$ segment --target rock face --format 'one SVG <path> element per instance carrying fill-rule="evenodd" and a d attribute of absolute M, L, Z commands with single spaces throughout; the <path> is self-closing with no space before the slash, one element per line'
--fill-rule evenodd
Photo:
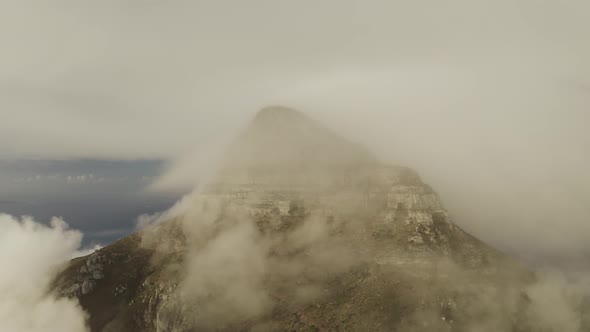
<path fill-rule="evenodd" d="M 530 275 L 506 257 L 465 232 L 452 223 L 437 194 L 410 168 L 380 164 L 373 154 L 327 130 L 298 112 L 287 108 L 265 108 L 228 150 L 224 163 L 211 183 L 188 200 L 187 207 L 169 219 L 102 249 L 92 255 L 74 260 L 55 282 L 55 287 L 62 296 L 79 298 L 81 305 L 90 313 L 89 324 L 93 331 L 475 331 L 532 331 L 520 315 L 528 300 L 521 288 Z"/>
<path fill-rule="evenodd" d="M 97 282 L 105 277 L 103 272 L 105 263 L 107 263 L 105 256 L 100 253 L 94 253 L 86 258 L 81 265 L 74 279 L 69 281 L 76 281 L 69 287 L 61 290 L 61 296 L 72 297 L 78 297 L 90 293 L 94 288 Z"/>

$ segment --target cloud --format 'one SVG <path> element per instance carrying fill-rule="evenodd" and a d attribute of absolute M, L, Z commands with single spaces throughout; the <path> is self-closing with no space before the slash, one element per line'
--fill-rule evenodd
<path fill-rule="evenodd" d="M 450 276 L 454 283 L 443 277 L 447 287 L 454 287 L 455 296 L 450 297 L 448 304 L 453 308 L 462 307 L 464 316 L 450 314 L 446 319 L 451 319 L 451 324 L 461 324 L 467 322 L 466 330 L 476 332 L 517 331 L 578 332 L 587 331 L 590 321 L 588 302 L 590 295 L 590 279 L 587 272 L 573 279 L 556 270 L 536 270 L 534 280 L 530 280 L 523 288 L 515 287 L 519 283 L 509 274 L 499 278 L 497 286 L 493 287 L 475 280 L 472 272 L 447 261 L 443 257 L 437 264 L 438 275 L 430 276 L 435 280 L 442 275 Z M 424 310 L 415 312 L 409 320 L 410 324 L 404 331 L 450 331 L 448 322 L 441 319 L 439 311 Z M 477 318 L 465 321 L 468 316 Z M 426 329 L 424 323 L 428 324 L 430 329 Z M 417 328 L 413 323 L 418 322 Z"/>
<path fill-rule="evenodd" d="M 344 0 L 281 2 L 261 0 L 250 2 L 102 1 L 96 4 L 59 0 L 48 5 L 38 1 L 3 1 L 0 8 L 0 38 L 6 42 L 0 68 L 0 117 L 0 155 L 14 157 L 79 158 L 163 158 L 169 162 L 169 169 L 150 186 L 153 190 L 182 191 L 201 181 L 213 162 L 215 153 L 260 107 L 269 104 L 285 104 L 306 111 L 354 139 L 367 144 L 388 161 L 413 167 L 440 193 L 456 222 L 478 237 L 502 249 L 544 262 L 589 253 L 590 213 L 585 205 L 590 196 L 586 165 L 590 164 L 588 128 L 590 95 L 590 47 L 585 33 L 590 27 L 584 14 L 590 10 L 588 1 L 576 0 L 564 2 L 524 0 L 474 1 L 465 0 L 404 2 Z"/>
<path fill-rule="evenodd" d="M 87 249 L 82 249 L 77 251 L 73 253 L 72 258 L 71 256 L 72 259 L 89 255 L 102 248 L 104 248 L 100 245 L 97 244 L 92 247 Z"/>
<path fill-rule="evenodd" d="M 590 279 L 587 277 L 570 280 L 563 274 L 556 271 L 539 271 L 539 281 L 528 287 L 527 292 L 532 304 L 527 313 L 530 319 L 533 330 L 566 331 L 572 332 L 583 331 L 583 321 L 590 313 L 587 309 L 582 309 L 583 302 L 590 294 Z"/>
<path fill-rule="evenodd" d="M 182 263 L 183 276 L 177 289 L 164 300 L 158 310 L 162 326 L 174 326 L 182 329 L 198 327 L 206 329 L 217 328 L 222 324 L 231 329 L 237 322 L 260 319 L 269 313 L 277 303 L 270 290 L 282 286 L 293 301 L 304 303 L 320 295 L 319 286 L 335 274 L 346 271 L 357 262 L 356 257 L 342 242 L 329 236 L 330 227 L 322 216 L 310 215 L 307 221 L 293 207 L 281 217 L 274 216 L 267 234 L 260 231 L 260 226 L 246 206 L 229 202 L 222 197 L 201 195 L 197 190 L 181 199 L 173 208 L 163 213 L 143 216 L 138 219 L 138 226 L 143 227 L 142 245 L 156 250 L 157 256 L 170 257 L 178 253 L 179 248 L 184 248 Z M 275 227 L 291 224 L 292 229 L 282 231 Z M 168 280 L 174 280 L 174 270 Z"/>
<path fill-rule="evenodd" d="M 105 179 L 101 177 L 95 177 L 94 174 L 90 173 L 89 174 L 73 175 L 71 175 L 65 176 L 65 179 L 68 184 L 85 184 L 96 183 L 100 183 L 105 181 Z"/>
<path fill-rule="evenodd" d="M 29 217 L 24 217 L 20 219 L 4 214 L 0 214 L 0 265 L 2 269 L 0 273 L 0 331 L 27 332 L 57 331 L 72 332 L 80 332 L 88 330 L 85 323 L 86 315 L 75 300 L 62 298 L 59 299 L 49 292 L 50 283 L 61 266 L 69 260 L 80 246 L 82 236 L 80 232 L 69 229 L 67 224 L 61 219 L 53 218 L 49 225 L 40 224 Z"/>
<path fill-rule="evenodd" d="M 138 221 L 143 230 L 143 244 L 152 249 L 165 260 L 182 252 L 181 268 L 170 268 L 171 280 L 178 280 L 178 288 L 168 291 L 158 310 L 159 323 L 163 326 L 185 329 L 197 327 L 207 329 L 223 327 L 231 329 L 236 322 L 268 320 L 266 324 L 273 324 L 271 312 L 288 304 L 321 303 L 328 290 L 329 281 L 336 276 L 346 279 L 350 271 L 374 264 L 375 256 L 367 239 L 361 242 L 366 251 L 364 255 L 350 248 L 354 235 L 360 233 L 352 219 L 367 220 L 358 204 L 361 200 L 357 196 L 341 197 L 330 210 L 343 217 L 344 222 L 328 218 L 321 212 L 326 206 L 299 214 L 295 205 L 258 215 L 245 203 L 265 199 L 255 196 L 243 201 L 196 191 L 180 200 L 171 210 L 162 213 L 142 216 Z M 590 297 L 590 283 L 588 268 L 577 275 L 567 274 L 554 269 L 536 270 L 523 281 L 520 268 L 504 266 L 507 270 L 489 274 L 453 263 L 446 257 L 432 253 L 432 274 L 428 275 L 428 290 L 425 295 L 419 291 L 412 292 L 412 299 L 434 297 L 436 305 L 432 307 L 421 305 L 411 316 L 405 317 L 399 328 L 410 331 L 423 331 L 426 322 L 433 331 L 448 331 L 449 323 L 445 319 L 457 319 L 456 324 L 464 324 L 469 331 L 491 332 L 511 329 L 576 332 L 584 331 L 590 322 L 587 302 Z M 440 301 L 448 301 L 451 314 L 441 321 Z M 373 278 L 400 278 L 400 275 L 379 274 L 384 267 L 372 270 Z M 406 261 L 399 271 L 420 271 L 420 267 Z M 427 260 L 425 255 L 413 263 L 422 267 Z M 420 289 L 418 273 L 413 287 Z M 181 279 L 176 279 L 178 270 L 183 271 Z M 390 254 L 395 257 L 397 250 L 390 249 Z M 275 202 L 280 208 L 282 201 Z M 274 293 L 279 288 L 280 296 Z"/>
<path fill-rule="evenodd" d="M 13 178 L 13 182 L 18 183 L 24 183 L 43 182 L 46 184 L 54 184 L 58 182 L 64 182 L 68 184 L 84 184 L 101 183 L 105 181 L 105 178 L 101 177 L 98 177 L 91 173 L 86 174 L 66 175 L 57 174 L 45 175 L 38 174 L 33 176 L 19 177 Z M 143 178 L 142 181 L 146 181 Z"/>
<path fill-rule="evenodd" d="M 590 47 L 585 33 L 590 27 L 584 14 L 589 10 L 587 1 L 575 0 L 566 3 L 504 0 L 489 2 L 458 0 L 447 2 L 406 3 L 386 1 L 302 1 L 206 2 L 104 1 L 94 3 L 59 0 L 48 5 L 38 1 L 3 1 L 0 5 L 0 37 L 4 42 L 0 71 L 0 156 L 10 158 L 164 158 L 170 162 L 168 170 L 153 182 L 152 190 L 184 190 L 202 182 L 214 166 L 217 152 L 260 107 L 269 104 L 286 104 L 307 112 L 343 133 L 377 151 L 384 160 L 416 168 L 442 196 L 456 223 L 486 241 L 541 264 L 572 259 L 574 265 L 584 264 L 588 253 L 590 181 L 586 170 L 589 160 L 590 135 L 586 127 L 590 100 Z M 70 174 L 70 183 L 88 183 L 89 174 Z M 54 234 L 29 225 L 22 232 Z M 152 223 L 158 216 L 139 218 L 142 226 Z M 35 176 L 21 179 L 25 182 L 43 181 Z"/>
<path fill-rule="evenodd" d="M 4 1 L 0 10 L 6 51 L 0 66 L 3 122 L 0 126 L 0 150 L 4 154 L 58 157 L 155 158 L 175 158 L 239 123 L 262 105 L 291 102 L 302 108 L 312 107 L 320 85 L 342 86 L 335 78 L 356 82 L 358 88 L 333 91 L 326 106 L 335 109 L 353 105 L 344 99 L 354 98 L 358 114 L 377 107 L 390 110 L 418 111 L 425 106 L 463 109 L 469 106 L 459 100 L 449 100 L 442 104 L 437 97 L 458 88 L 462 96 L 507 98 L 506 83 L 522 87 L 548 83 L 582 94 L 588 90 L 588 47 L 584 33 L 590 24 L 581 14 L 589 8 L 585 1 L 571 1 L 566 5 L 548 2 L 500 0 L 493 3 L 455 0 L 443 5 L 434 1 L 418 4 L 376 0 L 360 3 L 356 0 L 313 2 L 276 2 L 257 0 L 253 3 L 104 1 L 99 5 L 80 4 L 67 0 L 58 0 L 58 4 L 50 6 L 36 1 Z M 564 100 L 561 88 L 546 95 L 523 96 L 524 99 Z M 370 78 L 376 72 L 396 82 L 394 86 L 383 87 L 381 79 Z M 478 79 L 457 86 L 467 72 Z M 417 98 L 400 104 L 399 96 L 413 96 Z M 41 51 L 48 55 L 42 59 L 37 56 Z M 527 109 L 527 115 L 539 110 Z"/>

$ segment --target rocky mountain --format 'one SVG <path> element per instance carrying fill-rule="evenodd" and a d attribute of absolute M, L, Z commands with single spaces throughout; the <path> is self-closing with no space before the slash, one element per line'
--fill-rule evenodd
<path fill-rule="evenodd" d="M 270 107 L 262 110 L 228 149 L 218 171 L 208 184 L 183 200 L 151 226 L 85 257 L 74 259 L 55 280 L 55 292 L 66 297 L 77 297 L 89 316 L 88 321 L 91 331 L 538 331 L 526 310 L 529 302 L 525 287 L 534 277 L 508 257 L 475 238 L 453 223 L 435 191 L 421 180 L 416 172 L 406 167 L 386 165 L 365 148 L 343 138 L 297 111 L 282 107 Z"/>

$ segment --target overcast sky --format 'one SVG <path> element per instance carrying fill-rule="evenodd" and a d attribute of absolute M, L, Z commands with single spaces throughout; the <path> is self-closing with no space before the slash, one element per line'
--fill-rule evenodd
<path fill-rule="evenodd" d="M 150 188 L 157 190 L 191 186 L 199 177 L 198 167 L 262 106 L 272 103 L 293 106 L 375 150 L 384 160 L 413 167 L 439 192 L 457 223 L 481 238 L 501 248 L 526 255 L 547 257 L 590 253 L 590 176 L 586 168 L 590 160 L 590 109 L 590 2 L 581 0 L 561 1 L 539 0 L 359 1 L 345 0 L 253 1 L 59 0 L 49 1 L 5 0 L 0 3 L 0 158 L 7 161 L 65 159 L 160 160 L 169 166 Z M 12 177 L 3 166 L 0 177 Z M 76 175 L 92 174 L 81 168 Z M 3 188 L 2 197 L 12 195 Z"/>

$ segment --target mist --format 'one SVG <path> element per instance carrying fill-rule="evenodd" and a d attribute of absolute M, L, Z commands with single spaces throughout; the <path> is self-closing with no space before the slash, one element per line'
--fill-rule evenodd
<path fill-rule="evenodd" d="M 0 37 L 3 41 L 0 71 L 0 160 L 162 160 L 167 166 L 144 190 L 173 197 L 192 192 L 169 211 L 139 217 L 137 229 L 145 229 L 172 218 L 190 219 L 203 212 L 193 200 L 219 169 L 225 150 L 262 107 L 281 104 L 302 111 L 348 139 L 368 147 L 384 163 L 411 167 L 439 194 L 454 223 L 485 242 L 525 262 L 532 269 L 549 269 L 528 291 L 534 304 L 529 314 L 557 330 L 576 331 L 582 323 L 577 311 L 590 273 L 590 176 L 586 168 L 590 161 L 589 107 L 590 103 L 590 4 L 580 0 L 564 2 L 523 0 L 471 1 L 466 0 L 402 2 L 398 1 L 248 1 L 71 1 L 8 0 L 0 3 Z M 72 257 L 91 252 L 78 252 L 81 236 L 58 221 L 48 227 L 32 220 L 1 215 L 8 239 L 21 239 L 25 244 L 0 241 L 7 273 L 0 273 L 0 292 L 23 291 L 25 303 L 11 299 L 0 306 L 0 329 L 29 331 L 51 316 L 72 322 L 74 331 L 84 330 L 84 315 L 74 301 L 55 299 L 45 293 L 56 266 Z M 232 304 L 235 317 L 263 314 L 272 305 L 264 292 L 243 293 L 261 288 L 261 276 L 281 265 L 266 255 L 274 243 L 253 236 L 251 223 L 213 232 L 205 215 L 204 223 L 185 227 L 190 237 L 204 231 L 208 241 L 194 240 L 186 266 L 189 301 L 203 296 L 202 290 L 237 280 L 236 288 L 223 294 L 207 314 L 218 315 L 217 308 Z M 112 224 L 121 220 L 113 217 L 108 230 L 86 225 L 95 232 L 118 231 L 109 241 L 134 230 Z M 228 265 L 235 267 L 229 274 L 193 275 L 191 271 Z M 14 247 L 23 249 L 23 266 L 12 266 Z M 338 269 L 356 264 L 329 256 Z M 234 294 L 247 295 L 254 303 L 235 301 Z M 228 242 L 241 256 L 225 255 Z M 26 286 L 18 276 L 38 275 Z M 31 305 L 36 308 L 32 318 L 21 315 Z M 13 176 L 6 168 L 0 170 L 0 178 Z M 6 185 L 0 197 L 14 196 Z M 253 268 L 244 277 L 241 263 Z M 14 325 L 1 325 L 15 314 Z M 480 330 L 497 328 L 495 320 Z M 39 247 L 33 239 L 47 238 Z M 321 228 L 317 240 L 326 240 Z M 159 208 L 170 201 L 153 203 Z M 299 239 L 288 239 L 299 246 Z"/>
<path fill-rule="evenodd" d="M 349 288 L 349 278 L 368 287 L 370 298 L 384 296 L 366 285 L 366 275 L 383 273 L 394 283 L 412 280 L 409 293 L 422 300 L 421 309 L 402 319 L 399 331 L 452 331 L 455 318 L 470 331 L 488 332 L 516 330 L 582 332 L 590 322 L 587 309 L 590 286 L 587 270 L 577 274 L 565 273 L 555 268 L 531 269 L 533 278 L 522 284 L 522 276 L 509 265 L 493 279 L 494 285 L 488 284 L 490 276 L 453 261 L 448 255 L 435 254 L 431 257 L 433 268 L 424 272 L 424 257 L 413 258 L 411 251 L 405 253 L 394 246 L 388 249 L 390 257 L 381 257 L 373 251 L 379 246 L 368 239 L 362 241 L 361 250 L 355 249 L 354 243 L 372 217 L 371 209 L 366 209 L 361 196 L 342 194 L 328 206 L 319 205 L 299 215 L 293 203 L 284 211 L 275 211 L 265 215 L 240 200 L 203 192 L 201 187 L 185 197 L 170 210 L 163 213 L 139 218 L 144 247 L 157 250 L 153 267 L 160 267 L 160 262 L 179 254 L 183 257 L 178 266 L 166 272 L 157 279 L 180 280 L 177 288 L 165 290 L 156 326 L 163 329 L 212 328 L 231 329 L 241 322 L 260 321 L 254 331 L 271 331 L 277 329 L 276 314 L 285 306 L 293 308 L 328 299 L 328 305 L 334 305 L 342 294 L 330 287 Z M 429 306 L 424 304 L 430 292 L 438 292 L 449 286 L 451 295 L 440 294 L 440 305 Z M 390 259 L 392 265 L 401 264 L 402 271 L 388 270 L 386 266 L 366 268 L 383 259 Z M 469 321 L 462 317 L 444 314 L 444 308 L 452 312 L 458 308 L 467 308 L 466 314 L 479 319 Z M 360 326 L 370 326 L 371 315 L 355 317 Z M 302 195 L 301 201 L 314 202 L 314 197 Z M 264 201 L 264 197 L 253 196 L 249 199 Z M 403 293 L 395 295 L 403 298 Z M 425 284 L 419 282 L 423 277 Z"/>
<path fill-rule="evenodd" d="M 160 328 L 232 328 L 233 324 L 246 321 L 263 321 L 260 330 L 272 330 L 282 306 L 305 305 L 319 299 L 338 303 L 342 294 L 330 288 L 335 284 L 346 288 L 346 278 L 352 278 L 366 290 L 371 290 L 370 276 L 382 274 L 384 279 L 402 283 L 409 278 L 412 297 L 422 298 L 422 306 L 409 316 L 403 316 L 399 329 L 406 331 L 451 331 L 455 319 L 468 330 L 484 332 L 516 330 L 581 331 L 588 325 L 587 302 L 590 286 L 586 264 L 573 270 L 549 264 L 543 270 L 533 264 L 523 268 L 520 261 L 492 254 L 486 258 L 497 271 L 487 275 L 485 265 L 475 268 L 452 252 L 474 250 L 466 239 L 434 230 L 425 232 L 436 243 L 433 237 L 452 243 L 447 249 L 443 246 L 416 256 L 411 247 L 398 247 L 398 243 L 429 243 L 422 235 L 408 237 L 402 225 L 387 234 L 388 220 L 408 218 L 398 208 L 391 217 L 379 209 L 383 202 L 367 193 L 377 192 L 380 185 L 389 188 L 387 180 L 375 178 L 374 167 L 379 167 L 372 154 L 296 111 L 280 107 L 263 109 L 224 151 L 224 156 L 212 171 L 202 174 L 201 183 L 171 209 L 160 214 L 140 216 L 137 224 L 143 231 L 143 245 L 158 252 L 153 266 L 175 255 L 182 255 L 179 266 L 163 279 L 180 280 L 178 288 L 169 291 L 158 314 Z M 405 200 L 392 191 L 385 200 L 412 202 L 411 217 L 401 224 L 410 225 L 417 220 L 435 218 L 418 211 L 435 211 L 439 208 L 438 195 L 427 190 Z M 424 186 L 412 169 L 398 168 L 406 193 L 412 193 L 412 185 Z M 428 305 L 430 292 L 441 292 L 436 298 L 443 304 Z M 354 318 L 360 325 L 369 328 L 371 320 L 369 316 Z M 451 315 L 455 311 L 466 310 L 468 318 Z M 276 191 L 269 202 L 270 193 L 264 190 Z M 403 293 L 396 293 L 395 298 L 403 298 Z M 364 187 L 376 182 L 376 187 Z"/>
<path fill-rule="evenodd" d="M 493 245 L 536 261 L 582 260 L 589 253 L 586 241 L 590 234 L 588 202 L 590 177 L 586 173 L 590 136 L 585 128 L 590 91 L 590 47 L 584 32 L 588 30 L 588 3 L 573 0 L 566 4 L 549 1 L 465 1 L 408 3 L 376 1 L 277 2 L 236 3 L 127 1 L 75 2 L 64 0 L 48 4 L 37 1 L 8 1 L 1 3 L 2 39 L 6 42 L 0 66 L 1 87 L 0 155 L 10 158 L 163 158 L 169 162 L 170 168 L 151 188 L 183 193 L 202 177 L 221 148 L 258 109 L 272 103 L 298 108 L 377 152 L 381 159 L 415 168 L 441 195 L 457 223 Z"/>
<path fill-rule="evenodd" d="M 0 213 L 0 262 L 2 269 L 0 276 L 0 331 L 27 332 L 56 331 L 76 332 L 87 331 L 85 320 L 86 314 L 79 305 L 77 300 L 64 298 L 60 298 L 51 292 L 50 286 L 55 276 L 66 262 L 73 257 L 85 254 L 79 252 L 82 236 L 79 231 L 69 229 L 67 224 L 61 219 L 57 218 L 52 219 L 49 227 L 35 221 L 29 217 L 17 218 Z"/>

